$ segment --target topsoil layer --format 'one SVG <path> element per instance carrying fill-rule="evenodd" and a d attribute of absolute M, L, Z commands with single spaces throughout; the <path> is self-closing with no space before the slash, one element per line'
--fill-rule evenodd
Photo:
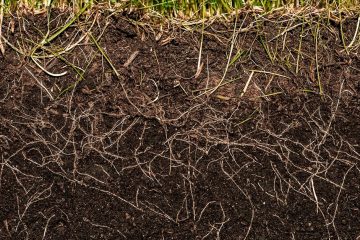
<path fill-rule="evenodd" d="M 50 29 L 49 37 L 70 20 L 68 13 L 52 12 L 49 23 L 46 15 L 15 16 L 4 20 L 2 32 L 7 41 L 5 54 L 0 56 L 0 239 L 264 239 L 356 239 L 360 234 L 360 174 L 359 170 L 360 150 L 360 63 L 357 36 L 352 43 L 358 19 L 347 18 L 341 26 L 336 20 L 320 18 L 312 14 L 297 17 L 283 16 L 264 17 L 242 13 L 236 23 L 208 22 L 204 24 L 174 23 L 153 25 L 145 22 L 135 14 L 95 14 L 82 17 L 50 43 L 38 45 Z"/>

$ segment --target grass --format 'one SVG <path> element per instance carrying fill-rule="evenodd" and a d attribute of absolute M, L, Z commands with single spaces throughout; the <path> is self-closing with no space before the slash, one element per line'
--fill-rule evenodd
<path fill-rule="evenodd" d="M 85 5 L 89 4 L 93 6 L 101 5 L 105 5 L 109 8 L 119 7 L 123 9 L 136 9 L 153 12 L 156 12 L 164 15 L 180 17 L 196 17 L 200 18 L 204 16 L 211 16 L 221 14 L 231 13 L 238 9 L 246 7 L 252 7 L 266 11 L 271 11 L 275 9 L 283 7 L 287 8 L 300 7 L 312 7 L 334 9 L 344 9 L 358 7 L 360 0 L 0 0 L 1 12 L 12 12 L 18 9 L 29 9 L 42 10 L 49 7 L 64 8 L 71 8 L 77 11 L 83 9 Z"/>
<path fill-rule="evenodd" d="M 55 77 L 59 77 L 64 75 L 68 72 L 58 73 L 51 73 L 41 66 L 37 59 L 42 57 L 36 55 L 36 51 L 40 49 L 50 51 L 53 56 L 60 59 L 77 72 L 79 78 L 75 84 L 68 87 L 59 94 L 61 95 L 74 87 L 79 82 L 83 80 L 83 72 L 74 65 L 72 65 L 56 51 L 43 48 L 48 44 L 54 40 L 65 31 L 85 12 L 93 7 L 103 7 L 107 9 L 141 10 L 151 14 L 155 13 L 170 17 L 197 18 L 203 20 L 207 17 L 216 15 L 231 14 L 238 10 L 252 8 L 264 12 L 270 12 L 276 9 L 287 9 L 289 10 L 321 8 L 327 10 L 338 10 L 337 13 L 356 8 L 359 4 L 360 0 L 250 0 L 9 0 L 8 0 L 0 0 L 0 25 L 2 25 L 3 18 L 5 14 L 20 10 L 28 10 L 45 12 L 51 8 L 71 9 L 75 12 L 72 18 L 63 26 L 58 29 L 53 33 L 47 32 L 40 43 L 36 43 L 29 53 L 14 46 L 2 37 L 1 27 L 0 30 L 0 53 L 4 54 L 4 44 L 8 44 L 12 48 L 19 53 L 31 59 L 38 67 L 49 75 Z M 299 23 L 288 27 L 270 40 L 262 33 L 261 20 L 257 24 L 258 40 L 272 64 L 280 64 L 277 60 L 278 53 L 270 47 L 269 42 L 284 36 L 289 31 L 301 26 L 295 66 L 296 66 L 295 73 L 298 74 L 301 56 L 302 42 L 305 20 Z M 199 95 L 207 93 L 213 93 L 226 82 L 226 76 L 229 67 L 236 63 L 239 59 L 250 54 L 249 51 L 234 46 L 237 36 L 240 32 L 236 32 L 236 23 L 234 30 L 226 66 L 222 77 L 219 83 L 213 89 L 209 89 Z M 314 35 L 315 47 L 315 75 L 313 80 L 317 82 L 319 94 L 323 96 L 323 88 L 319 70 L 318 48 L 319 42 L 319 23 L 317 23 Z M 345 50 L 348 54 L 348 48 L 352 47 L 357 39 L 360 23 L 360 16 L 357 24 L 356 29 L 351 41 L 345 39 L 341 18 L 343 14 L 338 14 L 340 19 L 340 25 L 341 39 Z M 101 54 L 111 67 L 118 79 L 120 76 L 108 55 L 89 31 L 88 35 L 96 46 Z M 205 25 L 205 21 L 201 21 L 201 39 L 196 73 L 195 78 L 199 76 L 203 68 L 202 48 Z M 246 85 L 241 93 L 241 97 L 245 93 L 254 73 L 260 72 L 257 70 L 251 70 Z M 291 64 L 289 57 L 282 62 L 291 70 Z M 259 71 L 263 73 L 270 73 L 263 71 Z M 246 27 L 242 30 L 247 31 Z M 227 97 L 219 96 L 224 99 Z"/>

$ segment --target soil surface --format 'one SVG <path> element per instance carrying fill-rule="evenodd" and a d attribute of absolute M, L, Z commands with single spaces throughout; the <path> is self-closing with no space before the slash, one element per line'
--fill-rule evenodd
<path fill-rule="evenodd" d="M 359 40 L 355 35 L 357 18 L 346 18 L 343 23 L 311 14 L 300 17 L 288 16 L 261 16 L 242 12 L 236 21 L 224 24 L 220 21 L 201 23 L 177 22 L 150 24 L 139 14 L 94 13 L 82 16 L 57 37 L 40 44 L 46 36 L 51 36 L 72 18 L 68 12 L 53 11 L 48 19 L 45 14 L 5 17 L 2 31 L 6 47 L 5 55 L 0 56 L 0 239 L 265 239 L 357 239 L 360 234 L 360 144 L 360 77 Z"/>

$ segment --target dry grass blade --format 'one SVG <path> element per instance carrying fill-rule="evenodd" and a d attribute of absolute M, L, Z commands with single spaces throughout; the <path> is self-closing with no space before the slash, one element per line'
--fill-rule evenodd
<path fill-rule="evenodd" d="M 31 58 L 36 65 L 43 71 L 47 74 L 54 77 L 59 77 L 63 76 L 67 74 L 67 71 L 60 73 L 56 74 L 58 73 L 52 73 L 47 70 L 42 66 L 41 65 L 35 58 L 31 56 Z"/>
<path fill-rule="evenodd" d="M 123 66 L 126 67 L 128 67 L 135 59 L 139 53 L 139 51 L 136 51 L 132 53 L 128 59 L 124 64 Z"/>
<path fill-rule="evenodd" d="M 44 89 L 47 94 L 51 100 L 54 100 L 54 98 L 50 92 L 40 80 L 26 67 L 25 68 L 33 78 L 39 85 L 42 89 Z"/>
<path fill-rule="evenodd" d="M 201 33 L 200 48 L 199 53 L 197 66 L 197 70 L 195 76 L 196 79 L 200 74 L 202 70 L 203 66 L 202 59 L 203 43 L 204 39 L 204 35 L 205 21 L 202 22 Z M 204 0 L 203 1 L 203 11 L 202 19 L 205 19 L 205 15 L 204 17 L 205 12 L 204 5 L 205 7 Z"/>
<path fill-rule="evenodd" d="M 285 75 L 280 74 L 272 72 L 259 70 L 253 69 L 249 71 L 252 71 L 250 72 L 261 73 L 268 74 L 281 77 L 289 79 L 291 78 Z"/>
<path fill-rule="evenodd" d="M 318 84 L 319 90 L 319 94 L 322 95 L 323 95 L 323 89 L 320 75 L 319 66 L 318 51 L 319 46 L 318 42 L 320 37 L 319 33 L 320 29 L 320 23 L 318 22 L 316 27 L 315 40 L 315 56 L 316 72 L 316 76 Z"/>
<path fill-rule="evenodd" d="M 3 43 L 2 42 L 2 29 L 4 13 L 4 6 L 5 8 L 4 0 L 1 0 L 0 5 L 0 50 L 1 54 L 5 55 L 5 48 Z"/>
<path fill-rule="evenodd" d="M 360 17 L 359 15 L 358 19 L 355 32 L 352 40 L 348 46 L 347 47 L 347 48 L 351 48 L 352 46 L 355 42 L 357 38 L 359 29 L 360 21 Z"/>
<path fill-rule="evenodd" d="M 254 71 L 251 71 L 251 72 L 245 85 L 240 95 L 241 98 L 246 92 L 252 78 L 254 74 Z"/>
<path fill-rule="evenodd" d="M 120 75 L 119 73 L 113 64 L 107 53 L 105 51 L 99 44 L 98 42 L 90 32 L 89 31 L 89 35 L 92 40 L 98 49 L 104 57 L 114 72 L 116 76 L 120 79 Z"/>

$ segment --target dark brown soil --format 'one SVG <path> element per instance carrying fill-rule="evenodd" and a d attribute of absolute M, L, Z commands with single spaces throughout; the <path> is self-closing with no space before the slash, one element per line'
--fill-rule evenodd
<path fill-rule="evenodd" d="M 134 15 L 101 13 L 85 16 L 48 44 L 35 48 L 48 30 L 46 15 L 17 16 L 5 19 L 3 33 L 8 42 L 4 56 L 0 55 L 0 239 L 356 239 L 360 234 L 360 168 L 360 65 L 358 41 L 345 51 L 341 36 L 340 26 L 337 22 L 310 14 L 303 17 L 263 17 L 242 13 L 235 27 L 245 29 L 235 37 L 232 56 L 241 51 L 241 57 L 230 66 L 224 76 L 233 37 L 234 22 L 205 24 L 202 49 L 202 70 L 196 74 L 201 43 L 201 24 L 184 26 L 178 23 L 153 25 Z M 345 44 L 349 45 L 355 33 L 357 18 L 347 18 L 343 25 Z M 49 26 L 51 34 L 69 20 L 67 13 L 53 12 Z M 33 49 L 37 63 L 51 73 L 68 72 L 62 77 L 51 76 L 36 65 L 29 55 Z M 114 71 L 88 33 L 98 39 L 98 44 L 107 54 L 118 74 Z M 219 83 L 226 84 L 215 90 Z"/>

